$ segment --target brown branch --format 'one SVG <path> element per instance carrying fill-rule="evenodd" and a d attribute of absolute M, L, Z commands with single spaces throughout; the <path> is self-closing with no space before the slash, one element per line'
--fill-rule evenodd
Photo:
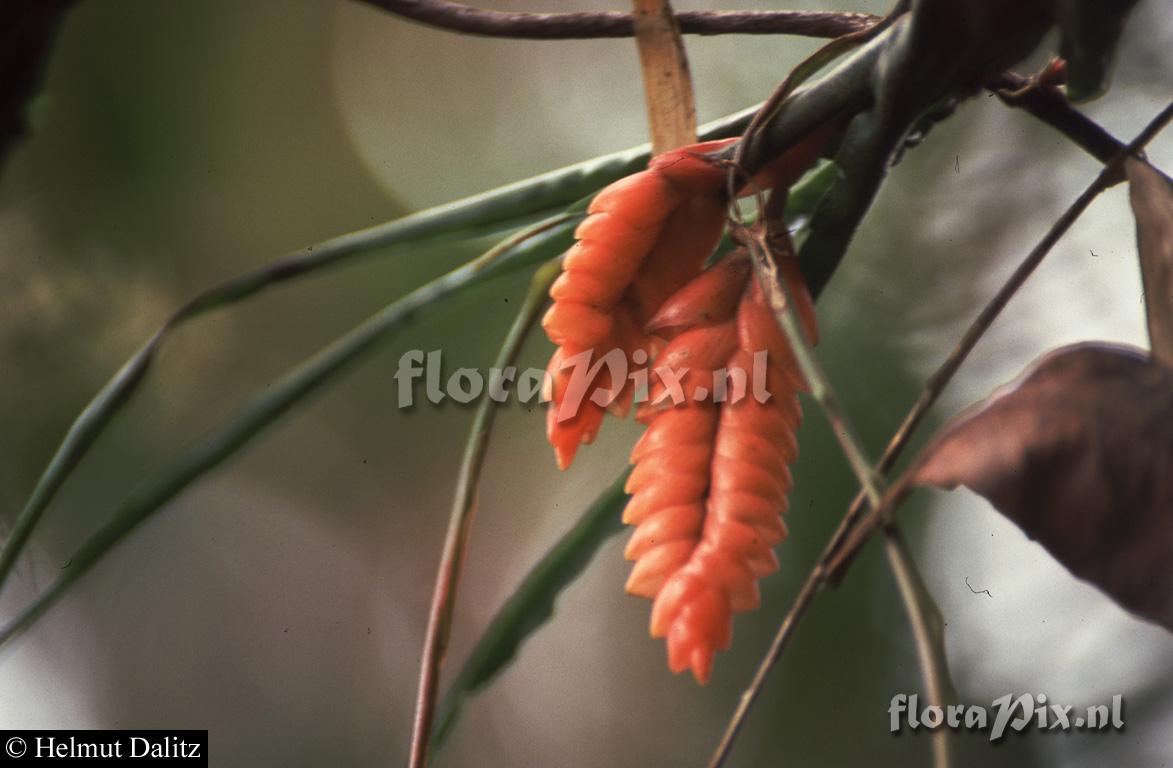
<path fill-rule="evenodd" d="M 869 462 L 840 402 L 805 335 L 797 315 L 793 295 L 779 273 L 774 254 L 779 252 L 783 258 L 795 258 L 788 236 L 771 236 L 770 223 L 779 220 L 785 205 L 785 194 L 771 196 L 769 203 L 763 200 L 760 190 L 755 191 L 763 215 L 758 226 L 746 227 L 735 204 L 731 210 L 731 225 L 735 238 L 744 242 L 750 251 L 758 280 L 780 327 L 784 332 L 802 375 L 829 422 L 872 508 L 880 511 L 889 507 L 891 497 L 883 492 L 883 480 Z M 926 695 L 932 705 L 944 708 L 954 697 L 944 649 L 943 621 L 939 610 L 919 574 L 897 527 L 893 524 L 887 530 L 887 552 L 891 569 L 914 636 Z M 735 738 L 765 682 L 765 678 L 785 643 L 776 641 L 742 698 L 710 763 L 710 768 L 718 768 L 728 756 Z M 951 764 L 948 729 L 939 729 L 933 734 L 932 751 L 934 768 L 948 768 Z M 817 583 L 810 583 L 799 595 L 805 606 L 812 599 Z M 788 636 L 796 622 L 783 622 Z"/>
<path fill-rule="evenodd" d="M 1128 146 L 1111 158 L 1098 175 L 1052 226 L 982 310 L 942 365 L 928 380 L 919 398 L 890 442 L 880 462 L 881 471 L 886 472 L 897 459 L 916 428 L 970 353 L 1005 307 L 1059 240 L 1099 194 L 1121 180 L 1123 159 L 1135 155 L 1173 119 L 1173 102 L 1154 118 Z M 833 584 L 838 582 L 856 553 L 870 535 L 884 520 L 873 511 L 856 526 L 833 557 L 829 567 L 828 582 Z M 857 496 L 848 513 L 849 518 L 859 516 L 867 503 L 867 497 L 862 493 Z M 903 491 L 904 483 L 898 482 L 892 487 L 895 492 Z"/>
<path fill-rule="evenodd" d="M 621 38 L 634 36 L 633 14 L 620 12 L 523 13 L 488 10 L 446 0 L 358 0 L 396 15 L 427 25 L 469 35 L 538 40 Z M 674 14 L 682 34 L 712 35 L 733 34 L 786 34 L 819 38 L 835 38 L 860 32 L 874 26 L 882 17 L 862 13 L 795 11 L 685 11 Z M 1056 87 L 1036 84 L 1033 79 L 1007 70 L 992 77 L 985 84 L 1007 104 L 1022 109 L 1060 132 L 1101 162 L 1107 162 L 1125 146 L 1099 125 L 1070 105 Z"/>
<path fill-rule="evenodd" d="M 913 433 L 988 327 L 1057 241 L 1099 193 L 1118 180 L 1123 159 L 1139 152 L 1173 117 L 1173 104 L 1169 104 L 1129 145 L 1112 157 L 1094 181 L 1057 222 L 982 311 L 944 363 L 927 381 L 921 395 L 889 443 L 876 467 L 878 473 L 887 474 L 905 448 Z M 868 518 L 856 525 L 858 519 L 868 505 L 868 496 L 865 490 L 858 494 L 807 577 L 779 626 L 769 649 L 741 697 L 709 764 L 710 768 L 720 768 L 744 723 L 750 707 L 763 690 L 767 677 L 789 643 L 800 619 L 806 612 L 821 588 L 838 583 L 869 536 L 906 494 L 907 486 L 902 477 L 889 487 L 881 503 L 872 510 Z"/>
<path fill-rule="evenodd" d="M 1005 71 L 989 79 L 985 85 L 1007 105 L 1020 108 L 1064 135 L 1102 163 L 1108 163 L 1126 148 L 1124 144 L 1094 121 L 1072 106 L 1057 88 L 1011 71 Z M 1173 184 L 1170 179 L 1162 173 L 1167 183 Z"/>
<path fill-rule="evenodd" d="M 368 4 L 423 24 L 469 35 L 538 40 L 621 38 L 634 36 L 633 15 L 621 12 L 525 13 L 488 10 L 446 0 L 360 0 Z M 833 38 L 869 26 L 877 17 L 861 13 L 796 11 L 687 11 L 674 14 L 683 34 L 713 35 L 728 34 L 785 34 L 821 38 Z"/>

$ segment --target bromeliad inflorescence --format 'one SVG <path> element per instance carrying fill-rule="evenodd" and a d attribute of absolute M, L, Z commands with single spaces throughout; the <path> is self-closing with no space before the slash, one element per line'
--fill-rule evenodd
<path fill-rule="evenodd" d="M 569 398 L 571 357 L 622 352 L 630 369 L 647 365 L 682 370 L 683 398 L 668 403 L 661 383 L 652 382 L 648 401 L 637 409 L 637 419 L 648 428 L 630 455 L 635 468 L 625 489 L 631 494 L 623 519 L 636 527 L 625 554 L 635 562 L 626 591 L 654 600 L 650 632 L 667 640 L 669 666 L 675 673 L 689 668 L 702 684 L 709 678 L 714 652 L 730 646 L 732 613 L 754 609 L 759 603 L 757 580 L 779 566 L 772 548 L 786 536 L 782 520 L 791 483 L 788 466 L 798 454 L 795 436 L 801 417 L 796 394 L 805 387 L 787 342 L 763 296 L 744 251 L 735 252 L 704 268 L 719 243 L 726 219 L 726 167 L 711 156 L 734 140 L 691 145 L 653 158 L 648 169 L 611 184 L 594 198 L 550 294 L 554 300 L 542 323 L 557 348 L 548 366 L 553 385 L 546 430 L 561 469 L 570 466 L 579 446 L 596 438 L 606 409 L 624 417 L 636 393 L 632 380 L 611 381 L 607 368 L 601 368 L 583 396 Z M 755 179 L 752 188 L 787 187 L 812 165 L 823 143 L 822 131 L 790 149 Z M 722 372 L 744 379 L 764 351 L 768 400 L 715 398 L 705 384 Z M 778 265 L 790 286 L 808 334 L 816 335 L 814 308 L 785 233 Z"/>

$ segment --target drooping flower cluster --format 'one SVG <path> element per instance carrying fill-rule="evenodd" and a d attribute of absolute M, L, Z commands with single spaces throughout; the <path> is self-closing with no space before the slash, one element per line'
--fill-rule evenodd
<path fill-rule="evenodd" d="M 596 438 L 606 409 L 625 416 L 636 392 L 632 380 L 612 381 L 605 365 L 584 392 L 569 396 L 572 374 L 567 362 L 587 351 L 592 361 L 619 349 L 630 369 L 647 364 L 686 372 L 676 384 L 683 397 L 664 397 L 665 382 L 654 381 L 636 416 L 648 429 L 634 448 L 624 521 L 636 526 L 625 555 L 635 562 L 626 590 L 654 600 L 650 634 L 667 639 L 669 666 L 675 673 L 690 668 L 700 683 L 708 680 L 715 651 L 730 646 L 732 614 L 758 606 L 758 579 L 778 568 L 772 548 L 786 536 L 782 517 L 792 483 L 788 467 L 797 455 L 795 435 L 801 416 L 796 395 L 804 386 L 787 342 L 763 296 L 744 253 L 734 253 L 703 269 L 720 240 L 725 220 L 725 169 L 705 157 L 728 142 L 707 142 L 660 155 L 645 170 L 612 184 L 595 197 L 551 292 L 553 303 L 542 324 L 557 348 L 548 367 L 554 385 L 546 430 L 560 467 L 568 467 L 580 445 Z M 712 384 L 724 372 L 742 372 L 742 383 L 765 351 L 767 398 L 712 398 Z M 815 136 L 787 152 L 757 179 L 759 184 L 790 184 L 813 163 L 822 142 Z M 813 304 L 792 256 L 778 260 L 810 337 L 816 333 Z M 597 403 L 591 396 L 601 391 L 614 397 L 608 407 Z"/>

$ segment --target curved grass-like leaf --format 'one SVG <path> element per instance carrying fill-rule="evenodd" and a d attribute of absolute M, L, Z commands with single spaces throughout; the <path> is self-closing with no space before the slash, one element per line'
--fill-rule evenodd
<path fill-rule="evenodd" d="M 456 721 L 466 698 L 480 690 L 513 660 L 524 641 L 553 615 L 556 600 L 563 590 L 577 579 L 606 540 L 622 531 L 622 510 L 628 498 L 623 489 L 630 470 L 622 473 L 591 505 L 573 527 L 564 534 L 533 568 L 493 618 L 469 658 L 441 701 L 432 738 L 433 749 L 445 741 Z"/>
<path fill-rule="evenodd" d="M 57 578 L 8 624 L 0 628 L 0 646 L 30 626 L 123 538 L 193 482 L 217 467 L 254 439 L 266 428 L 393 335 L 441 300 L 496 276 L 520 270 L 562 253 L 569 245 L 579 217 L 566 215 L 539 225 L 506 241 L 480 257 L 424 285 L 391 304 L 325 348 L 244 405 L 231 418 L 183 453 L 166 469 L 131 493 L 109 520 L 81 545 Z"/>
<path fill-rule="evenodd" d="M 435 712 L 435 703 L 441 669 L 450 638 L 458 587 L 471 531 L 481 477 L 498 409 L 498 402 L 491 397 L 486 397 L 478 404 L 463 456 L 434 588 L 421 663 L 419 691 L 412 743 L 412 764 L 426 764 Z M 560 259 L 551 259 L 534 274 L 522 305 L 493 363 L 493 370 L 504 370 L 514 365 L 525 340 L 546 303 L 549 289 L 560 271 Z"/>
<path fill-rule="evenodd" d="M 135 392 L 167 337 L 174 329 L 205 313 L 246 299 L 271 286 L 342 264 L 381 248 L 457 236 L 473 237 L 507 229 L 566 207 L 573 209 L 602 186 L 641 167 L 650 156 L 646 145 L 590 160 L 306 247 L 259 269 L 228 280 L 203 291 L 177 310 L 135 353 L 102 388 L 75 419 L 33 489 L 0 551 L 0 590 L 49 503 L 113 417 Z M 701 132 L 705 138 L 719 138 L 739 134 L 757 108 L 751 108 L 706 125 Z"/>

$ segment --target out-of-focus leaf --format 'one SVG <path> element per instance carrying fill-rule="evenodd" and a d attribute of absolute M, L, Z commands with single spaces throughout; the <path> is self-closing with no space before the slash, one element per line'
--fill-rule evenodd
<path fill-rule="evenodd" d="M 1017 382 L 946 427 L 923 452 L 908 474 L 912 483 L 950 489 L 962 484 L 984 496 L 1077 576 L 1095 585 L 1130 611 L 1173 630 L 1173 446 L 1173 371 L 1158 363 L 1141 350 L 1123 346 L 1089 343 L 1062 348 L 1042 358 Z"/>
<path fill-rule="evenodd" d="M 633 0 L 633 22 L 644 84 L 645 98 L 653 150 L 657 154 L 695 143 L 697 139 L 695 104 L 691 77 L 683 42 L 669 0 Z"/>
<path fill-rule="evenodd" d="M 1173 190 L 1162 176 L 1147 163 L 1129 157 L 1125 166 L 1130 185 L 1130 199 L 1136 222 L 1138 247 L 1144 290 L 1149 336 L 1153 357 L 1168 366 L 1173 367 Z"/>
<path fill-rule="evenodd" d="M 493 618 L 441 702 L 433 735 L 433 746 L 442 744 L 458 718 L 465 699 L 483 687 L 513 659 L 523 642 L 553 615 L 556 600 L 563 590 L 576 580 L 605 541 L 622 530 L 622 510 L 628 498 L 623 489 L 630 470 L 624 472 L 587 510 L 575 524 L 534 567 Z"/>
<path fill-rule="evenodd" d="M 73 4 L 73 0 L 6 0 L 0 7 L 0 169 L 16 141 L 26 132 L 26 109 L 38 86 L 51 50 L 53 40 L 65 11 Z"/>
<path fill-rule="evenodd" d="M 164 342 L 176 328 L 207 312 L 248 299 L 263 290 L 295 278 L 316 273 L 388 247 L 452 237 L 482 236 L 525 223 L 543 212 L 556 212 L 560 207 L 577 212 L 587 198 L 604 185 L 643 166 L 650 155 L 646 146 L 606 155 L 378 225 L 324 241 L 205 290 L 178 309 L 112 377 L 77 416 L 31 492 L 0 551 L 0 590 L 47 506 L 105 428 L 136 391 Z M 705 139 L 739 135 L 757 109 L 751 108 L 705 125 L 700 132 Z"/>
<path fill-rule="evenodd" d="M 531 215 L 527 188 L 514 185 L 502 189 L 503 198 L 494 197 L 492 193 L 427 210 L 369 228 L 324 241 L 251 272 L 235 277 L 205 290 L 183 305 L 129 358 L 78 415 L 42 473 L 0 551 L 0 590 L 48 505 L 103 430 L 135 393 L 164 343 L 177 328 L 206 313 L 244 300 L 271 286 L 336 265 L 345 260 L 386 247 L 416 243 L 458 233 L 470 236 L 488 234 L 503 222 L 493 218 L 500 215 L 512 222 L 519 216 Z M 519 208 L 502 200 L 514 199 Z"/>
<path fill-rule="evenodd" d="M 430 746 L 440 674 L 451 635 L 458 588 L 471 534 L 473 517 L 478 504 L 480 481 L 494 428 L 499 404 L 487 396 L 478 404 L 462 459 L 433 593 L 422 657 L 419 695 L 412 741 L 411 763 L 426 759 L 426 746 Z M 561 259 L 553 258 L 535 272 L 521 307 L 511 326 L 493 363 L 492 370 L 504 370 L 514 366 L 523 345 L 548 300 L 550 287 L 561 271 Z"/>
<path fill-rule="evenodd" d="M 1056 9 L 1057 21 L 1062 33 L 1061 55 L 1067 62 L 1067 81 L 1066 90 L 1068 99 L 1074 102 L 1086 101 L 1100 96 L 1108 89 L 1109 71 L 1124 23 L 1137 0 L 1059 0 Z"/>
<path fill-rule="evenodd" d="M 577 220 L 576 216 L 519 243 L 510 241 L 395 301 L 291 371 L 255 397 L 193 446 L 183 452 L 165 469 L 139 487 L 119 506 L 110 519 L 80 546 L 54 581 L 9 623 L 0 628 L 0 646 L 30 626 L 76 582 L 126 536 L 196 480 L 208 474 L 247 445 L 268 427 L 335 379 L 372 350 L 444 298 L 498 276 L 556 257 L 569 247 Z"/>

